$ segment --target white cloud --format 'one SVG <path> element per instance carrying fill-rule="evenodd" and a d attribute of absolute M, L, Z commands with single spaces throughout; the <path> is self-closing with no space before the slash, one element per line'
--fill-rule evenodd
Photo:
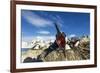
<path fill-rule="evenodd" d="M 37 39 L 46 40 L 54 40 L 55 38 L 55 36 L 36 36 Z"/>
<path fill-rule="evenodd" d="M 41 17 L 33 12 L 29 11 L 22 11 L 22 16 L 31 24 L 35 26 L 39 27 L 52 26 L 52 24 L 53 22 L 49 20 L 42 17 Z"/>
<path fill-rule="evenodd" d="M 38 31 L 37 33 L 46 35 L 51 33 L 48 31 Z"/>
<path fill-rule="evenodd" d="M 51 18 L 58 23 L 61 28 L 62 26 L 62 22 L 63 24 L 62 18 L 58 15 L 51 15 Z"/>
<path fill-rule="evenodd" d="M 76 35 L 75 34 L 71 34 L 71 35 L 68 36 L 70 37 L 76 37 Z"/>
<path fill-rule="evenodd" d="M 22 41 L 25 42 L 31 42 L 33 40 L 55 40 L 55 36 L 51 36 L 53 35 L 49 36 L 30 36 L 22 37 Z"/>

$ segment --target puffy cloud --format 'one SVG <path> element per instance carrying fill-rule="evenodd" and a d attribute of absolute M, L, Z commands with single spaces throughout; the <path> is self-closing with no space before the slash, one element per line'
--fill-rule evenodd
<path fill-rule="evenodd" d="M 71 35 L 68 36 L 70 37 L 76 37 L 76 35 L 75 34 L 71 34 Z"/>
<path fill-rule="evenodd" d="M 52 26 L 53 22 L 45 18 L 44 18 L 33 12 L 28 10 L 29 11 L 24 11 L 23 9 L 22 14 L 22 15 L 26 20 L 26 21 L 33 25 L 37 27 L 41 27 Z"/>
<path fill-rule="evenodd" d="M 35 38 L 43 40 L 54 40 L 55 38 L 55 36 L 36 36 Z"/>
<path fill-rule="evenodd" d="M 50 32 L 48 31 L 43 31 L 45 30 L 41 31 L 38 31 L 37 33 L 45 35 L 50 34 Z"/>
<path fill-rule="evenodd" d="M 22 41 L 24 41 L 28 42 L 34 40 L 55 40 L 55 36 L 49 35 L 51 36 L 30 36 L 22 37 Z"/>

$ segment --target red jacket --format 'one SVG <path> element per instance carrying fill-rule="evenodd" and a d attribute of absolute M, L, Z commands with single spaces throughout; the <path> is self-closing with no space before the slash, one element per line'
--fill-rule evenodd
<path fill-rule="evenodd" d="M 65 38 L 62 34 L 56 37 L 56 41 L 59 47 L 61 48 L 65 48 L 66 43 L 66 39 Z"/>

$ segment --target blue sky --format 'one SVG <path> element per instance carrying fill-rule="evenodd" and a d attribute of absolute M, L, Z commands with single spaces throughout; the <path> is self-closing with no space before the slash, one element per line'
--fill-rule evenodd
<path fill-rule="evenodd" d="M 27 41 L 31 40 L 35 38 L 43 38 L 47 39 L 50 38 L 54 38 L 55 34 L 56 34 L 56 30 L 54 26 L 54 22 L 57 22 L 59 25 L 61 31 L 65 32 L 67 36 L 81 36 L 85 34 L 85 35 L 89 35 L 90 33 L 90 14 L 88 13 L 71 12 L 63 12 L 47 11 L 43 11 L 27 10 L 21 10 L 21 25 L 22 39 L 23 41 Z"/>

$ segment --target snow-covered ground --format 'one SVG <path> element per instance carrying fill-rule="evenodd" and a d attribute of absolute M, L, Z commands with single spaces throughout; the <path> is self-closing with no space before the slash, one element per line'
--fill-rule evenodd
<path fill-rule="evenodd" d="M 45 40 L 47 41 L 43 40 L 33 40 L 30 42 L 31 41 L 28 42 L 22 41 L 22 48 L 31 48 L 35 46 L 36 45 L 42 47 L 47 46 L 51 45 L 49 44 L 54 42 L 54 40 Z"/>
<path fill-rule="evenodd" d="M 22 47 L 20 48 L 31 48 L 35 45 L 29 42 L 26 42 L 22 41 Z"/>
<path fill-rule="evenodd" d="M 47 48 L 51 45 L 50 44 L 54 42 L 54 40 L 31 40 L 33 41 L 29 42 L 22 41 L 22 48 L 29 48 L 36 47 L 33 49 L 39 49 L 44 47 Z M 69 45 L 67 43 L 66 45 L 66 49 L 71 49 Z"/>

